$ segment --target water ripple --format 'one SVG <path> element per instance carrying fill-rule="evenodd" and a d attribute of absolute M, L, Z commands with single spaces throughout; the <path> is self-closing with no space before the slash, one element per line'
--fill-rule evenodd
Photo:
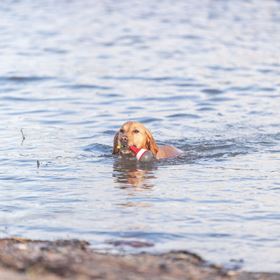
<path fill-rule="evenodd" d="M 113 244 L 108 244 L 108 240 L 143 242 L 154 245 L 148 249 L 152 253 L 178 249 L 185 249 L 198 253 L 211 262 L 242 265 L 246 270 L 279 271 L 279 154 L 280 148 L 279 71 L 279 1 L 193 1 L 124 1 L 117 4 L 112 1 L 75 1 L 44 1 L 44 6 L 37 1 L 21 1 L 5 0 L 0 6 L 1 63 L 0 68 L 0 115 L 2 122 L 0 133 L 0 189 L 1 201 L 0 230 L 3 236 L 15 235 L 39 239 L 80 238 L 89 240 L 95 248 L 117 251 Z M 158 145 L 173 145 L 184 151 L 181 157 L 157 161 L 144 165 L 135 160 L 125 161 L 111 154 L 114 135 L 122 123 L 128 120 L 142 121 L 149 128 Z M 127 252 L 135 252 L 136 248 L 126 246 Z"/>
<path fill-rule="evenodd" d="M 23 83 L 29 83 L 44 82 L 48 82 L 51 80 L 55 80 L 55 77 L 41 76 L 0 76 L 0 83 L 6 83 L 4 82 L 11 83 L 16 83 L 14 84 Z"/>

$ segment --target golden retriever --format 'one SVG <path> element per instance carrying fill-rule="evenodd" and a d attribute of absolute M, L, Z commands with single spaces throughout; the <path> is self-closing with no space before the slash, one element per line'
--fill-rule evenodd
<path fill-rule="evenodd" d="M 124 123 L 116 134 L 114 138 L 113 150 L 112 154 L 118 154 L 122 156 L 132 156 L 132 152 L 130 151 L 129 147 L 134 145 L 138 148 L 143 148 L 151 151 L 155 157 L 157 159 L 170 158 L 178 156 L 183 153 L 182 151 L 172 146 L 158 146 L 151 133 L 144 125 L 138 122 L 130 121 Z"/>

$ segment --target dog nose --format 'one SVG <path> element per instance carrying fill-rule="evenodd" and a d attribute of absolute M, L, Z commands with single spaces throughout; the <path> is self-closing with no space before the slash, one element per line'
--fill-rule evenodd
<path fill-rule="evenodd" d="M 128 137 L 125 135 L 124 134 L 121 138 L 121 142 L 126 143 L 128 142 Z"/>

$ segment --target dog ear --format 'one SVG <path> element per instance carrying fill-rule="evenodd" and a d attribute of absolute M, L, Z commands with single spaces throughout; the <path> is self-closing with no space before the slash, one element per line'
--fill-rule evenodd
<path fill-rule="evenodd" d="M 120 150 L 119 146 L 119 142 L 118 138 L 119 136 L 119 132 L 117 132 L 114 137 L 113 146 L 112 154 L 118 154 Z"/>
<path fill-rule="evenodd" d="M 146 136 L 146 149 L 150 150 L 155 156 L 157 154 L 159 149 L 157 144 L 156 143 L 156 142 L 151 133 L 148 129 L 145 130 Z"/>

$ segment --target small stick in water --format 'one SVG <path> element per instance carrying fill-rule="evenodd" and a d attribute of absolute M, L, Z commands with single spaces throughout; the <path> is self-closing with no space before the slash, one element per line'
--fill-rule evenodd
<path fill-rule="evenodd" d="M 38 159 L 37 161 L 37 168 L 41 167 L 40 166 L 40 163 Z"/>
<path fill-rule="evenodd" d="M 23 132 L 23 129 L 21 127 L 21 131 L 20 129 L 22 136 L 22 142 L 21 145 L 23 143 L 26 138 Z"/>

